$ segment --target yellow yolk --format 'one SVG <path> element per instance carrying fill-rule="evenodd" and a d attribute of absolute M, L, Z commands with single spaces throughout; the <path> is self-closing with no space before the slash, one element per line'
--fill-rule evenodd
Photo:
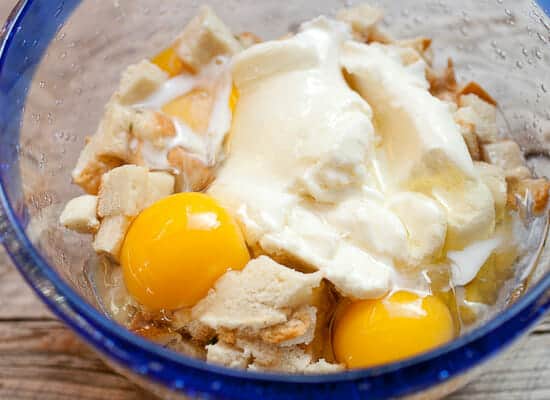
<path fill-rule="evenodd" d="M 249 254 L 242 235 L 233 218 L 212 198 L 202 193 L 180 193 L 162 199 L 139 214 L 130 227 L 121 250 L 121 262 L 125 284 L 130 294 L 142 304 L 153 310 L 164 309 L 171 310 L 195 305 L 197 301 L 204 297 L 217 279 L 230 269 L 241 270 L 249 260 Z"/>
<path fill-rule="evenodd" d="M 185 65 L 181 59 L 177 55 L 173 47 L 169 47 L 157 54 L 151 61 L 164 71 L 169 74 L 170 78 L 180 74 L 185 70 L 186 70 Z"/>
<path fill-rule="evenodd" d="M 194 131 L 198 133 L 206 132 L 210 121 L 210 116 L 214 100 L 213 96 L 206 90 L 197 88 L 192 90 L 184 95 L 173 100 L 162 107 L 162 111 L 170 116 L 178 118 L 184 122 Z"/>
<path fill-rule="evenodd" d="M 234 113 L 235 108 L 239 97 L 239 93 L 237 88 L 233 85 L 232 88 L 229 100 L 229 107 L 232 113 Z"/>
<path fill-rule="evenodd" d="M 337 360 L 351 368 L 369 367 L 399 360 L 421 353 L 436 347 L 452 339 L 455 334 L 454 323 L 450 312 L 443 302 L 436 297 L 431 295 L 424 297 L 408 292 L 397 292 L 389 297 L 382 299 L 357 301 L 346 306 L 335 322 L 333 334 L 333 342 L 334 352 Z"/>

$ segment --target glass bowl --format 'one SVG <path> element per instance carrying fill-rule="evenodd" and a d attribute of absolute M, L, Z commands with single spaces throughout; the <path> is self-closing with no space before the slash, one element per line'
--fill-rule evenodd
<path fill-rule="evenodd" d="M 184 395 L 225 399 L 343 398 L 347 399 L 400 397 L 439 398 L 465 384 L 480 366 L 523 334 L 550 306 L 549 250 L 546 223 L 535 229 L 539 239 L 533 245 L 529 277 L 515 283 L 525 286 L 523 294 L 503 311 L 443 347 L 410 359 L 380 367 L 326 375 L 298 376 L 237 371 L 215 366 L 167 350 L 132 334 L 106 317 L 96 300 L 88 274 L 92 252 L 88 239 L 63 230 L 56 221 L 64 202 L 80 192 L 70 181 L 70 173 L 86 136 L 93 132 L 121 72 L 128 64 L 153 54 L 172 39 L 196 12 L 200 2 L 193 0 L 82 0 L 20 0 L 1 34 L 0 63 L 0 238 L 19 270 L 44 303 L 97 351 L 112 367 L 165 398 L 177 398 Z M 509 0 L 433 1 L 376 1 L 388 11 L 384 23 L 395 36 L 432 36 L 439 65 L 452 55 L 460 78 L 480 81 L 500 103 L 500 130 L 518 141 L 536 174 L 550 176 L 549 152 L 550 148 L 550 49 L 550 20 L 534 2 Z M 257 32 L 266 39 L 280 36 L 304 20 L 354 4 L 350 1 L 210 0 L 210 4 L 234 30 Z"/>

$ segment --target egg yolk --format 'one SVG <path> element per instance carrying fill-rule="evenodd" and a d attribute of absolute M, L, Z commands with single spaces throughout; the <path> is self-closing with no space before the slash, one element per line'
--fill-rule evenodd
<path fill-rule="evenodd" d="M 169 47 L 157 54 L 151 61 L 160 68 L 167 73 L 171 77 L 177 76 L 186 70 L 185 65 L 182 60 L 178 57 L 174 48 L 173 47 Z"/>
<path fill-rule="evenodd" d="M 333 346 L 336 359 L 350 368 L 370 367 L 403 359 L 424 352 L 440 345 L 452 339 L 455 334 L 454 323 L 449 310 L 441 300 L 431 295 L 424 297 L 408 292 L 401 291 L 383 299 L 357 301 L 346 306 L 335 322 L 333 334 Z"/>
<path fill-rule="evenodd" d="M 162 199 L 140 213 L 129 228 L 121 250 L 121 262 L 125 284 L 130 294 L 142 304 L 153 310 L 164 309 L 171 310 L 195 305 L 208 291 L 219 277 L 229 270 L 241 270 L 249 260 L 249 253 L 239 228 L 231 216 L 212 198 L 202 193 L 180 193 Z"/>
<path fill-rule="evenodd" d="M 235 108 L 239 97 L 239 93 L 237 88 L 233 85 L 232 88 L 229 100 L 229 107 L 232 113 L 234 113 Z"/>
<path fill-rule="evenodd" d="M 178 118 L 184 122 L 194 131 L 198 133 L 204 132 L 207 130 L 210 120 L 210 116 L 214 101 L 212 94 L 203 89 L 197 88 L 169 102 L 162 107 L 162 111 L 170 116 Z"/>

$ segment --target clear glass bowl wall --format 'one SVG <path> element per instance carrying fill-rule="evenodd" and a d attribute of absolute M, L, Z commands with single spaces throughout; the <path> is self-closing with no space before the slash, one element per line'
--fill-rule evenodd
<path fill-rule="evenodd" d="M 130 334 L 106 318 L 99 309 L 88 274 L 94 259 L 89 239 L 69 232 L 58 225 L 57 218 L 65 202 L 81 192 L 70 181 L 70 174 L 86 136 L 94 132 L 107 100 L 116 86 L 121 72 L 127 65 L 156 53 L 176 36 L 202 3 L 197 1 L 95 0 L 47 1 L 21 1 L 6 29 L 0 62 L 0 175 L 2 182 L 0 220 L 3 242 L 28 281 L 51 308 L 119 369 L 140 378 L 142 384 L 152 381 L 163 384 L 155 388 L 170 388 L 195 393 L 220 393 L 229 398 L 257 398 L 260 393 L 267 398 L 302 396 L 328 398 L 337 394 L 349 398 L 398 396 L 437 386 L 434 396 L 441 395 L 462 383 L 455 379 L 522 333 L 549 306 L 550 282 L 546 246 L 525 295 L 504 313 L 443 348 L 411 360 L 375 369 L 318 377 L 296 377 L 255 374 L 227 370 L 171 353 Z M 550 21 L 532 1 L 494 0 L 454 2 L 453 1 L 375 1 L 387 11 L 384 26 L 398 37 L 425 35 L 433 38 L 437 65 L 443 65 L 448 56 L 454 59 L 459 81 L 474 80 L 482 83 L 499 102 L 501 131 L 519 142 L 534 170 L 541 176 L 550 176 L 550 49 Z M 340 7 L 354 5 L 353 1 L 294 1 L 212 0 L 208 2 L 235 31 L 252 31 L 264 38 L 274 38 L 296 28 L 300 22 L 321 14 L 333 14 Z"/>

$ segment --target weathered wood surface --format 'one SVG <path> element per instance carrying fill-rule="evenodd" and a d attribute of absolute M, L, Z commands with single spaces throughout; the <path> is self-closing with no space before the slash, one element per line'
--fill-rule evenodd
<path fill-rule="evenodd" d="M 83 344 L 42 306 L 0 250 L 0 399 L 20 400 L 24 399 L 57 400 L 81 399 L 90 400 L 131 400 L 154 399 L 123 377 L 111 371 Z M 550 317 L 547 317 L 525 341 L 511 353 L 503 356 L 486 372 L 464 389 L 449 398 L 456 400 L 497 400 L 550 399 Z M 0 0 L 0 21 L 4 19 L 15 0 Z"/>

